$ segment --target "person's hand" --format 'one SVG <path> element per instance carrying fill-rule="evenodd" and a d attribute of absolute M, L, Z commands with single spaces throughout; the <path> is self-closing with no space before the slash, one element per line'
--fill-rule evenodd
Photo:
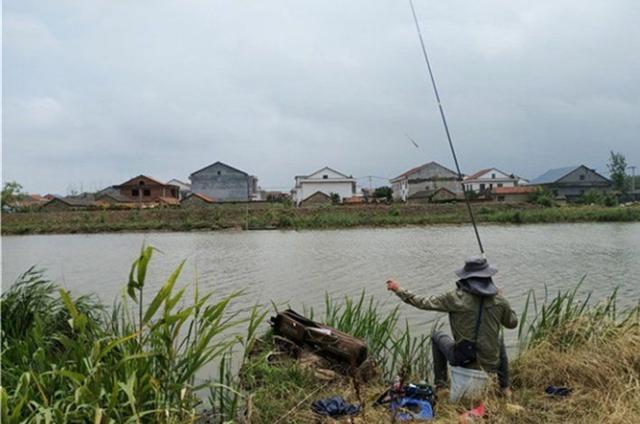
<path fill-rule="evenodd" d="M 501 287 L 497 287 L 497 295 L 498 295 L 502 296 L 503 294 L 503 288 Z"/>
<path fill-rule="evenodd" d="M 398 282 L 392 279 L 390 279 L 386 282 L 387 286 L 387 290 L 389 290 L 395 292 L 399 291 L 400 290 L 400 286 Z"/>

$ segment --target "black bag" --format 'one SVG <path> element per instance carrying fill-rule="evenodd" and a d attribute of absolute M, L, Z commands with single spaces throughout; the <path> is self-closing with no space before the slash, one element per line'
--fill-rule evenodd
<path fill-rule="evenodd" d="M 476 322 L 474 338 L 474 341 L 463 340 L 455 344 L 454 349 L 454 363 L 451 365 L 460 366 L 467 366 L 475 362 L 477 358 L 476 351 L 476 346 L 482 315 L 484 301 L 484 297 L 481 297 L 480 305 Z"/>

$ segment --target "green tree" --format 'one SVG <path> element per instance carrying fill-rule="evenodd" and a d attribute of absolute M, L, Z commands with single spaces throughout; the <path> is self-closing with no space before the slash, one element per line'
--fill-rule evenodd
<path fill-rule="evenodd" d="M 374 190 L 374 194 L 373 194 L 375 198 L 384 198 L 388 201 L 391 201 L 393 192 L 392 188 L 388 186 L 380 186 L 382 187 L 378 187 Z"/>
<path fill-rule="evenodd" d="M 530 193 L 529 197 L 529 201 L 533 203 L 548 207 L 555 206 L 555 201 L 553 193 L 548 189 L 544 187 L 538 187 L 534 192 Z"/>
<path fill-rule="evenodd" d="M 611 179 L 613 183 L 613 188 L 625 194 L 628 190 L 628 181 L 626 173 L 627 164 L 626 159 L 621 153 L 615 153 L 611 150 L 609 162 L 607 166 L 609 170 Z"/>
<path fill-rule="evenodd" d="M 330 193 L 330 196 L 332 204 L 337 204 L 341 203 L 341 199 L 339 194 L 337 193 Z"/>
<path fill-rule="evenodd" d="M 5 183 L 2 190 L 1 199 L 2 205 L 12 206 L 15 202 L 24 198 L 24 194 L 22 192 L 22 186 L 18 183 L 14 181 Z"/>

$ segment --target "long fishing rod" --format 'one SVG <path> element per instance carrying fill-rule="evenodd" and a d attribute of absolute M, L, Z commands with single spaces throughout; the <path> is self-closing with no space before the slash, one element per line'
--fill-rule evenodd
<path fill-rule="evenodd" d="M 465 201 L 481 254 L 485 253 L 480 237 L 471 205 L 463 182 L 463 177 L 459 165 L 456 153 L 453 144 L 449 129 L 436 84 L 421 31 L 413 3 L 413 1 L 409 0 L 420 43 L 425 61 L 427 66 L 430 79 L 433 88 L 444 127 L 450 148 L 454 161 L 458 175 L 458 179 L 461 184 Z"/>

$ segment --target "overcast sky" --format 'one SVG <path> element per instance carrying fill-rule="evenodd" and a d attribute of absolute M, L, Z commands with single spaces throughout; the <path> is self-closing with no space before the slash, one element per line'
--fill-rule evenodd
<path fill-rule="evenodd" d="M 433 160 L 454 167 L 426 72 L 408 1 L 218 1 L 204 0 L 154 1 L 4 0 L 3 9 L 3 180 L 18 180 L 28 192 L 65 194 L 70 188 L 92 190 L 144 174 L 162 180 L 187 179 L 191 172 L 219 160 L 256 175 L 262 187 L 290 189 L 294 175 L 307 174 L 325 165 L 354 176 L 392 177 L 414 166 Z M 550 168 L 583 163 L 605 173 L 610 149 L 624 153 L 630 164 L 640 165 L 640 3 L 636 0 L 443 1 L 414 0 L 463 170 L 468 174 L 489 166 L 533 178 Z M 406 137 L 405 132 L 420 144 L 417 150 Z"/>

